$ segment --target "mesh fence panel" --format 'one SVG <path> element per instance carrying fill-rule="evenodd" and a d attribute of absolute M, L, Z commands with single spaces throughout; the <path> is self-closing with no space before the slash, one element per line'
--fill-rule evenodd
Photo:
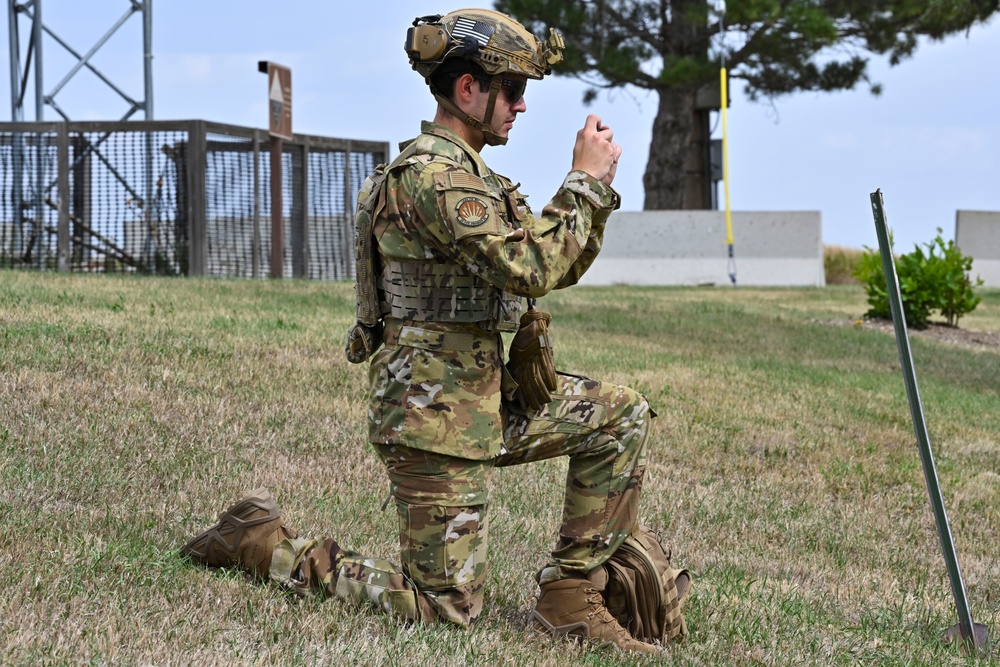
<path fill-rule="evenodd" d="M 68 268 L 75 271 L 184 273 L 186 262 L 186 239 L 178 228 L 178 200 L 184 188 L 178 188 L 178 161 L 183 162 L 184 132 L 124 132 L 70 132 L 68 136 L 69 247 Z M 54 133 L 0 132 L 0 176 L 3 186 L 0 215 L 0 265 L 10 268 L 56 269 L 58 209 L 57 141 Z"/>
<path fill-rule="evenodd" d="M 236 277 L 269 276 L 271 272 L 270 173 L 269 142 L 264 132 L 200 121 L 152 121 L 120 123 L 0 123 L 0 268 L 14 268 Z M 353 279 L 353 211 L 358 190 L 375 165 L 387 159 L 388 145 L 376 142 L 352 142 L 322 137 L 297 137 L 283 143 L 282 164 L 283 276 L 328 280 Z M 69 172 L 58 175 L 59 142 L 64 140 Z M 64 178 L 68 202 L 58 202 L 59 180 Z M 60 238 L 69 250 L 65 257 L 57 257 Z M 60 218 L 60 203 L 67 212 Z"/>
<path fill-rule="evenodd" d="M 184 216 L 178 214 L 186 186 L 178 177 L 183 163 L 187 135 L 183 132 L 87 132 L 71 135 L 70 167 L 71 171 L 71 270 L 118 272 L 145 272 L 176 276 L 184 273 L 187 265 L 187 233 Z"/>
<path fill-rule="evenodd" d="M 230 277 L 253 277 L 254 220 L 253 139 L 208 133 L 206 140 L 205 184 L 208 275 Z"/>
<path fill-rule="evenodd" d="M 57 152 L 53 133 L 4 133 L 0 135 L 0 167 L 3 171 L 2 181 L 3 189 L 0 216 L 0 266 L 7 268 L 54 268 L 55 239 L 48 238 L 54 233 L 57 212 L 47 203 L 55 200 L 48 183 L 55 184 Z"/>
<path fill-rule="evenodd" d="M 346 214 L 344 180 L 346 175 L 345 162 L 346 153 L 342 151 L 311 151 L 309 157 L 310 197 L 309 201 L 310 241 L 310 253 L 309 272 L 311 278 L 331 280 L 345 279 L 353 277 L 351 266 L 353 259 L 353 238 L 349 245 L 346 239 L 352 222 Z"/>

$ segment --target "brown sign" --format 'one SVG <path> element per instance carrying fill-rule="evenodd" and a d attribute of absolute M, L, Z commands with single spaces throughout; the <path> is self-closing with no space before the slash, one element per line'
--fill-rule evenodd
<path fill-rule="evenodd" d="M 266 71 L 268 82 L 268 105 L 269 135 L 292 140 L 292 119 L 291 72 L 289 68 L 267 61 L 259 61 L 259 71 Z"/>

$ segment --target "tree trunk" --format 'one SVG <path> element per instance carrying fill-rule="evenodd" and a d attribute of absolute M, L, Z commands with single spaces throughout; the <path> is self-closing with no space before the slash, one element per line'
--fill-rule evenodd
<path fill-rule="evenodd" d="M 704 206 L 699 196 L 695 202 L 689 192 L 698 188 L 689 188 L 688 164 L 691 152 L 696 120 L 695 103 L 696 89 L 692 87 L 660 89 L 658 111 L 654 120 L 648 160 L 643 179 L 645 193 L 644 210 L 654 210 L 700 208 Z"/>

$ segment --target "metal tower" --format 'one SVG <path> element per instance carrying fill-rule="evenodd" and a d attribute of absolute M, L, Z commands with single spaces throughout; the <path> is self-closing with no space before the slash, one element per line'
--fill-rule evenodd
<path fill-rule="evenodd" d="M 143 110 L 147 121 L 153 119 L 152 48 L 152 0 L 125 0 L 128 7 L 124 13 L 90 49 L 82 55 L 43 23 L 42 0 L 8 0 L 11 103 L 11 120 L 15 122 L 26 120 L 24 110 L 29 84 L 29 78 L 33 79 L 34 87 L 35 121 L 44 121 L 44 108 L 47 104 L 65 120 L 71 120 L 55 100 L 56 96 L 81 69 L 86 67 L 125 101 L 129 107 L 120 120 L 127 120 L 139 110 Z M 122 25 L 135 14 L 141 14 L 143 23 L 144 99 L 138 102 L 123 91 L 93 65 L 91 60 L 94 55 Z M 43 32 L 78 60 L 59 82 L 46 94 L 43 78 Z M 20 19 L 27 18 L 29 29 L 25 31 L 28 37 L 22 66 Z"/>
<path fill-rule="evenodd" d="M 129 120 L 139 109 L 144 112 L 145 120 L 153 120 L 152 54 L 152 0 L 124 0 L 128 7 L 121 16 L 89 50 L 81 54 L 43 23 L 42 0 L 8 0 L 11 108 L 11 122 L 25 122 L 25 103 L 29 89 L 33 83 L 35 122 L 44 122 L 45 107 L 50 106 L 65 121 L 72 120 L 56 100 L 57 95 L 77 73 L 86 68 L 126 102 L 127 108 L 120 120 Z M 16 254 L 30 255 L 33 246 L 37 248 L 35 255 L 39 270 L 45 268 L 48 247 L 44 240 L 46 230 L 44 225 L 45 205 L 53 205 L 49 195 L 57 181 L 46 182 L 44 157 L 48 141 L 42 132 L 34 133 L 16 131 L 11 138 L 12 176 L 11 198 L 16 216 L 13 224 L 11 250 Z M 126 93 L 92 63 L 92 58 L 135 13 L 142 16 L 144 87 L 144 99 L 138 101 Z M 57 84 L 47 92 L 43 76 L 43 32 L 75 59 L 75 63 Z M 145 145 L 144 185 L 141 198 L 149 201 L 153 192 L 153 134 L 146 132 Z M 76 157 L 77 163 L 91 153 L 106 163 L 101 146 L 110 135 L 109 131 L 96 141 L 87 142 L 83 154 Z M 21 28 L 22 18 L 28 23 L 26 48 L 22 50 Z M 129 191 L 136 192 L 122 176 L 112 170 Z M 34 231 L 28 237 L 23 228 L 27 222 Z"/>

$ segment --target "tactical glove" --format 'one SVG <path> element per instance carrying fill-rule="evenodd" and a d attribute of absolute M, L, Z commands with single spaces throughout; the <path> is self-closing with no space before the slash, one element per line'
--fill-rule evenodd
<path fill-rule="evenodd" d="M 383 342 L 383 327 L 381 321 L 371 327 L 358 321 L 348 330 L 345 345 L 345 355 L 350 362 L 356 364 L 361 363 L 369 359 Z"/>
<path fill-rule="evenodd" d="M 552 347 L 547 328 L 552 319 L 550 314 L 536 309 L 532 306 L 521 316 L 519 329 L 512 340 L 507 368 L 519 385 L 513 397 L 523 410 L 537 411 L 550 401 L 550 392 L 556 390 L 557 384 Z"/>

